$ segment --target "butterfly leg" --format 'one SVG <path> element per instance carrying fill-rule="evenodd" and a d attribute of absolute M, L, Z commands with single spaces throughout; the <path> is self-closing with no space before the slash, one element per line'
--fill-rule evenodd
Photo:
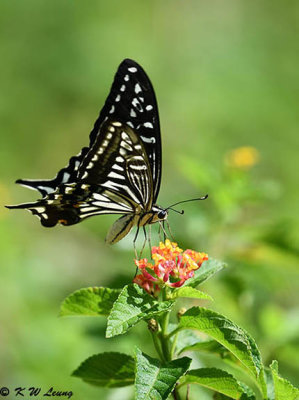
<path fill-rule="evenodd" d="M 148 238 L 147 237 L 146 229 L 145 226 L 143 226 L 144 240 L 141 250 L 140 255 L 140 259 L 141 257 L 143 252 Z"/>
<path fill-rule="evenodd" d="M 164 243 L 167 237 L 167 234 L 165 230 L 165 226 L 164 222 L 166 221 L 159 221 L 160 227 L 162 229 L 163 235 L 163 239 Z"/>
<path fill-rule="evenodd" d="M 170 225 L 168 220 L 166 220 L 166 224 L 171 238 L 174 242 L 175 240 L 173 234 L 171 230 Z"/>
<path fill-rule="evenodd" d="M 137 229 L 133 242 L 134 251 L 135 255 L 135 259 L 138 260 L 139 258 L 138 259 L 138 254 L 136 246 L 136 243 L 139 232 L 139 227 L 140 229 L 139 222 L 137 225 Z"/>
<path fill-rule="evenodd" d="M 152 247 L 151 240 L 151 225 L 149 225 L 149 234 L 148 239 L 149 249 L 149 253 L 152 260 L 152 255 L 151 251 Z"/>

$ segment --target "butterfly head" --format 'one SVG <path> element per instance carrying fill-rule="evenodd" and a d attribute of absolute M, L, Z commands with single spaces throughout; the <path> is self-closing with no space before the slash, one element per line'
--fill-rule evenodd
<path fill-rule="evenodd" d="M 161 207 L 157 205 L 156 205 L 152 207 L 153 217 L 151 223 L 153 223 L 166 220 L 168 216 L 168 210 Z"/>

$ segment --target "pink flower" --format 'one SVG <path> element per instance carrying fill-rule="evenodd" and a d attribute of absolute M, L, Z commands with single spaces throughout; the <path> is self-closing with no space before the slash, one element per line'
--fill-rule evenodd
<path fill-rule="evenodd" d="M 152 258 L 155 264 L 149 263 L 147 259 L 135 260 L 137 266 L 141 273 L 134 278 L 133 282 L 144 288 L 149 293 L 156 296 L 162 287 L 166 286 L 175 288 L 183 285 L 186 281 L 194 276 L 194 271 L 197 270 L 208 257 L 207 253 L 201 253 L 188 249 L 184 251 L 178 247 L 176 243 L 171 242 L 167 239 L 164 244 L 161 241 L 158 247 L 152 247 Z"/>

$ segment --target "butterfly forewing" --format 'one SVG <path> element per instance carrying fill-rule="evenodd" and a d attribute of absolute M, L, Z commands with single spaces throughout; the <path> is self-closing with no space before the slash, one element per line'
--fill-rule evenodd
<path fill-rule="evenodd" d="M 108 97 L 98 119 L 95 124 L 94 128 L 90 135 L 90 144 L 94 143 L 98 134 L 100 125 L 108 118 L 125 123 L 133 129 L 139 137 L 143 144 L 148 157 L 153 181 L 153 201 L 155 202 L 157 198 L 159 190 L 161 177 L 161 146 L 159 116 L 156 98 L 151 82 L 142 67 L 132 60 L 126 59 L 120 65 L 116 74 Z"/>
<path fill-rule="evenodd" d="M 108 120 L 102 124 L 99 134 L 81 164 L 78 171 L 78 180 L 88 184 L 97 185 L 110 189 L 126 197 L 130 198 L 138 205 L 147 210 L 151 208 L 153 200 L 153 186 L 151 172 L 146 152 L 143 144 L 133 129 L 129 126 L 120 122 Z"/>

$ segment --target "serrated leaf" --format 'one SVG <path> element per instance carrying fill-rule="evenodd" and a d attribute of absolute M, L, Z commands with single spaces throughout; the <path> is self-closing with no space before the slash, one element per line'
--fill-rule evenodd
<path fill-rule="evenodd" d="M 265 373 L 265 377 L 267 389 L 267 400 L 275 400 L 275 393 L 273 377 L 272 372 L 270 368 L 265 367 L 264 369 Z"/>
<path fill-rule="evenodd" d="M 90 384 L 105 387 L 121 387 L 134 384 L 135 374 L 135 361 L 133 357 L 125 354 L 114 352 L 108 352 L 95 355 L 85 360 L 71 375 L 77 377 Z"/>
<path fill-rule="evenodd" d="M 191 345 L 189 345 L 181 349 L 179 353 L 180 354 L 187 351 L 195 351 L 206 352 L 221 355 L 219 356 L 224 357 L 227 353 L 231 354 L 226 348 L 215 340 L 210 340 L 208 341 L 204 341 L 195 343 Z"/>
<path fill-rule="evenodd" d="M 136 349 L 136 378 L 135 382 L 136 394 L 136 400 L 165 400 L 173 390 L 177 382 L 187 371 L 190 366 L 192 360 L 186 357 L 174 360 L 167 363 L 162 363 L 158 360 L 151 357 L 143 353 L 138 349 Z"/>
<path fill-rule="evenodd" d="M 241 385 L 232 375 L 225 371 L 220 369 L 214 368 L 199 368 L 201 369 L 191 370 L 183 377 L 181 381 L 180 386 L 188 384 L 198 384 L 205 387 L 230 397 L 234 399 L 243 400 L 255 399 L 252 391 L 244 385 Z"/>
<path fill-rule="evenodd" d="M 298 400 L 299 398 L 299 390 L 295 387 L 288 381 L 280 376 L 278 372 L 278 362 L 274 360 L 270 366 L 270 368 L 272 372 L 274 385 L 275 395 L 275 400 Z"/>
<path fill-rule="evenodd" d="M 185 286 L 193 287 L 196 287 L 213 276 L 216 273 L 226 266 L 227 265 L 223 262 L 215 259 L 209 258 L 208 260 L 204 262 L 200 268 L 196 271 L 194 277 L 187 282 L 189 283 Z"/>
<path fill-rule="evenodd" d="M 90 287 L 76 291 L 67 297 L 63 302 L 61 306 L 60 312 L 60 316 L 80 315 L 83 316 L 97 316 L 102 315 L 106 316 L 109 315 L 113 305 L 120 293 L 120 289 L 112 289 L 101 287 Z"/>
<path fill-rule="evenodd" d="M 171 295 L 171 298 L 174 299 L 182 297 L 192 298 L 205 299 L 209 300 L 213 300 L 211 296 L 192 287 L 184 286 L 185 287 L 178 288 L 173 291 Z"/>
<path fill-rule="evenodd" d="M 132 284 L 125 286 L 114 305 L 108 318 L 106 337 L 108 338 L 125 333 L 140 321 L 143 320 L 147 320 L 170 309 L 174 303 L 173 300 L 161 302 L 156 300 L 136 284 Z"/>
<path fill-rule="evenodd" d="M 261 371 L 259 361 L 257 364 L 255 357 L 252 353 L 250 342 L 244 330 L 222 315 L 211 310 L 201 307 L 193 307 L 186 312 L 181 318 L 179 324 L 178 329 L 195 329 L 207 334 L 225 347 L 242 362 L 245 367 L 256 377 L 258 377 Z"/>

